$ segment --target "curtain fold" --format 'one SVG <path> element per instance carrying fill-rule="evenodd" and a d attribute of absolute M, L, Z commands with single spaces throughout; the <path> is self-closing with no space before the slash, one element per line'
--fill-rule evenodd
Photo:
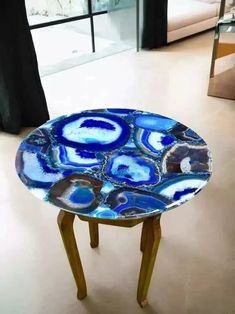
<path fill-rule="evenodd" d="M 28 24 L 24 0 L 1 0 L 0 3 L 0 130 L 15 134 L 20 132 L 21 127 L 36 127 L 47 121 L 49 117 L 46 101 L 39 74 L 37 60 L 32 38 Z"/>
<path fill-rule="evenodd" d="M 152 49 L 161 47 L 167 44 L 167 14 L 168 0 L 143 0 L 143 23 L 142 44 L 142 48 Z"/>

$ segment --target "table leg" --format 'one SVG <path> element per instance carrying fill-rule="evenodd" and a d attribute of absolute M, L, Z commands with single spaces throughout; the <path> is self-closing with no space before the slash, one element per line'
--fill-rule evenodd
<path fill-rule="evenodd" d="M 145 252 L 144 251 L 146 240 L 146 224 L 143 223 L 142 226 L 141 238 L 140 247 L 141 252 Z"/>
<path fill-rule="evenodd" d="M 75 216 L 76 215 L 62 210 L 61 210 L 58 216 L 57 220 L 63 241 L 70 265 L 75 279 L 78 291 L 77 294 L 78 299 L 82 299 L 86 297 L 87 293 L 86 283 L 82 266 L 78 250 L 74 233 L 73 228 L 73 224 Z"/>
<path fill-rule="evenodd" d="M 143 244 L 142 249 L 143 247 L 143 253 L 141 267 L 139 277 L 138 287 L 137 294 L 137 300 L 141 307 L 144 307 L 147 303 L 147 295 L 149 286 L 158 249 L 160 241 L 161 235 L 160 220 L 160 216 L 156 217 L 151 217 L 146 219 L 143 224 L 144 236 L 142 232 Z"/>
<path fill-rule="evenodd" d="M 89 223 L 90 242 L 90 246 L 93 248 L 94 248 L 98 247 L 99 243 L 99 236 L 98 223 L 93 222 L 91 221 L 87 222 Z"/>
<path fill-rule="evenodd" d="M 145 226 L 143 222 L 142 227 L 141 237 L 140 248 L 141 252 L 145 252 L 144 251 L 146 240 L 146 224 Z M 161 239 L 161 231 L 160 220 L 159 223 L 160 231 L 159 235 Z M 157 217 L 157 219 L 161 219 L 159 218 Z"/>

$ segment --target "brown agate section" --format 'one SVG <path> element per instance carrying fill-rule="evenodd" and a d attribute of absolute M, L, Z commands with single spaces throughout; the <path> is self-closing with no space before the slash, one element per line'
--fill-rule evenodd
<path fill-rule="evenodd" d="M 192 173 L 209 172 L 211 169 L 211 161 L 210 154 L 206 145 L 201 145 L 195 146 L 197 145 L 181 144 L 176 144 L 168 150 L 165 154 L 163 158 L 162 167 L 163 173 Z"/>
<path fill-rule="evenodd" d="M 87 213 L 95 209 L 99 204 L 100 200 L 99 193 L 103 185 L 102 181 L 92 178 L 87 175 L 76 174 L 72 174 L 63 179 L 59 181 L 51 188 L 48 196 L 48 200 L 55 205 L 70 210 L 78 210 Z"/>

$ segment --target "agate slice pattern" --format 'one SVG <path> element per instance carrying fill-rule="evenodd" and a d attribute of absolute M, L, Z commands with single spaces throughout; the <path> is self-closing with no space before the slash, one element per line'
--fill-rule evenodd
<path fill-rule="evenodd" d="M 112 219 L 128 219 L 159 214 L 178 206 L 195 196 L 207 183 L 211 175 L 211 154 L 204 140 L 192 130 L 184 125 L 172 119 L 155 114 L 129 109 L 101 109 L 99 110 L 89 110 L 74 114 L 57 118 L 49 121 L 29 134 L 23 141 L 18 150 L 16 158 L 16 170 L 21 180 L 35 196 L 60 208 L 82 215 L 99 218 Z"/>

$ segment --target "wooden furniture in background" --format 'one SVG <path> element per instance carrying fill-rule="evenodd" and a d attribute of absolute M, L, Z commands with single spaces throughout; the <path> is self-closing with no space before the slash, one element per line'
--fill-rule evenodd
<path fill-rule="evenodd" d="M 220 10 L 220 18 L 216 26 L 214 40 L 210 73 L 210 78 L 208 91 L 208 95 L 218 97 L 231 99 L 235 99 L 235 68 L 233 63 L 232 68 L 231 68 L 219 74 L 215 75 L 215 66 L 216 60 L 235 53 L 235 40 L 233 39 L 229 42 L 220 42 L 220 37 L 221 33 L 234 34 L 235 36 L 235 16 L 232 12 L 230 17 L 225 15 L 224 17 L 226 0 L 222 0 Z"/>

